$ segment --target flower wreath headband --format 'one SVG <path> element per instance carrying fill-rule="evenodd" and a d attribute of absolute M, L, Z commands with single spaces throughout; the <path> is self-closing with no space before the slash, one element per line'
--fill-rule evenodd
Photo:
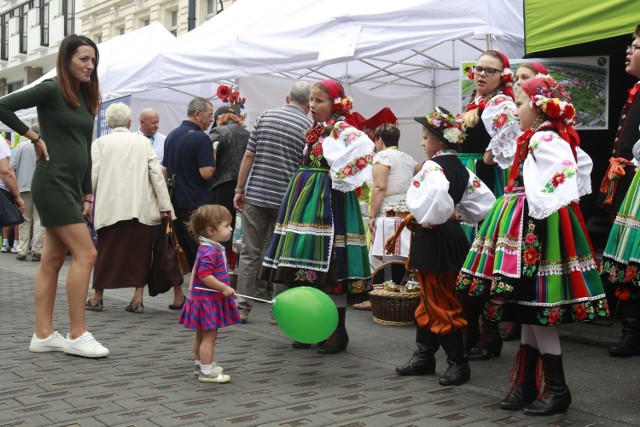
<path fill-rule="evenodd" d="M 453 114 L 443 107 L 437 106 L 436 109 L 425 117 L 417 117 L 413 119 L 426 127 L 443 141 L 449 144 L 462 144 L 466 136 L 466 127 L 462 114 Z"/>
<path fill-rule="evenodd" d="M 522 84 L 521 88 L 530 99 L 530 106 L 545 113 L 551 122 L 559 121 L 566 125 L 570 126 L 574 124 L 576 113 L 569 96 L 562 86 L 555 81 L 550 75 L 543 76 L 539 75 L 534 78 Z"/>

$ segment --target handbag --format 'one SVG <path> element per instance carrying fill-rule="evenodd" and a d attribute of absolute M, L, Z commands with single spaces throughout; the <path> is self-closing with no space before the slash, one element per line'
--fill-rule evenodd
<path fill-rule="evenodd" d="M 23 223 L 24 219 L 18 209 L 13 200 L 11 194 L 3 189 L 0 189 L 0 226 L 4 227 L 8 227 L 18 225 Z"/>
<path fill-rule="evenodd" d="M 188 265 L 182 249 L 178 242 L 175 233 L 173 221 L 170 216 L 162 218 L 161 227 L 161 235 L 152 251 L 153 257 L 148 280 L 148 291 L 150 296 L 155 296 L 168 291 L 174 286 L 183 284 L 184 280 L 183 277 L 184 271 L 181 267 L 182 262 L 179 260 L 182 256 L 188 271 Z"/>

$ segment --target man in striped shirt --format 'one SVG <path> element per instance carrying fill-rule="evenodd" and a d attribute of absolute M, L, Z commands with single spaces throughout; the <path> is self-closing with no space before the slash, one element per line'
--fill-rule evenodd
<path fill-rule="evenodd" d="M 287 104 L 281 108 L 265 111 L 256 121 L 241 163 L 235 191 L 234 206 L 242 215 L 243 244 L 240 256 L 239 272 L 236 289 L 239 294 L 253 296 L 258 271 L 261 265 L 263 248 L 270 243 L 275 226 L 278 211 L 292 174 L 299 167 L 306 141 L 304 131 L 311 127 L 312 122 L 307 116 L 309 109 L 310 83 L 299 81 L 294 84 L 286 98 Z M 238 306 L 244 324 L 253 305 L 250 300 L 238 296 Z"/>

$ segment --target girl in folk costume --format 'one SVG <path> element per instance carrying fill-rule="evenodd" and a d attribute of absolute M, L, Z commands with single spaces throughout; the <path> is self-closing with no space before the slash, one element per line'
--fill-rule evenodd
<path fill-rule="evenodd" d="M 522 323 L 521 345 L 512 369 L 512 389 L 500 404 L 503 409 L 515 410 L 522 408 L 527 415 L 547 415 L 566 411 L 571 402 L 571 395 L 565 382 L 559 336 L 554 325 L 576 321 L 581 322 L 606 317 L 608 310 L 601 280 L 578 202 L 579 198 L 591 191 L 590 174 L 592 166 L 591 158 L 578 147 L 579 138 L 572 126 L 576 112 L 563 89 L 549 76 L 529 80 L 516 89 L 517 113 L 523 133 L 518 139 L 518 148 L 512 167 L 506 194 L 497 200 L 481 227 L 461 270 L 458 284 L 470 289 L 489 288 L 491 297 L 485 314 L 494 321 L 509 320 Z M 539 390 L 536 381 L 539 357 L 542 361 L 545 383 L 544 390 Z M 521 172 L 524 187 L 513 187 Z"/>
<path fill-rule="evenodd" d="M 312 87 L 310 98 L 310 111 L 315 124 L 307 132 L 307 143 L 301 167 L 293 175 L 280 208 L 272 241 L 264 259 L 261 277 L 265 280 L 284 283 L 290 286 L 311 286 L 321 289 L 330 295 L 338 307 L 339 323 L 332 336 L 318 347 L 318 353 L 334 354 L 345 350 L 349 340 L 345 325 L 347 293 L 363 293 L 370 274 L 365 228 L 355 190 L 366 181 L 371 181 L 371 164 L 375 146 L 365 133 L 353 127 L 350 112 L 353 103 L 345 94 L 341 84 L 333 80 L 323 80 Z M 294 348 L 304 348 L 310 345 L 294 342 Z"/>
<path fill-rule="evenodd" d="M 539 62 L 529 61 L 519 65 L 516 71 L 514 79 L 514 84 L 519 85 L 538 76 L 541 77 L 548 74 L 547 68 Z M 503 341 L 510 341 L 519 340 L 521 336 L 521 325 L 516 322 L 508 322 L 504 329 L 504 332 L 502 336 Z"/>
<path fill-rule="evenodd" d="M 515 142 L 520 132 L 515 113 L 516 108 L 513 99 L 512 74 L 509 61 L 503 53 L 495 50 L 487 50 L 480 55 L 473 68 L 467 74 L 474 82 L 474 90 L 471 97 L 472 101 L 467 105 L 464 117 L 468 135 L 461 147 L 462 152 L 458 155 L 464 165 L 472 171 L 499 197 L 503 192 L 504 182 L 504 172 L 511 164 L 516 146 Z M 502 345 L 498 323 L 483 317 L 482 332 L 479 328 L 479 321 L 488 297 L 487 294 L 467 294 L 465 289 L 461 289 L 464 313 L 468 325 L 464 331 L 466 348 L 469 354 L 469 359 L 488 359 L 494 356 L 499 357 Z M 471 243 L 476 231 L 476 224 L 462 224 Z"/>
<path fill-rule="evenodd" d="M 405 218 L 402 225 L 386 246 L 391 250 L 405 223 L 412 232 L 409 267 L 415 269 L 420 283 L 421 302 L 416 312 L 417 327 L 416 342 L 418 347 L 409 362 L 396 368 L 396 372 L 406 375 L 425 375 L 435 373 L 435 352 L 442 346 L 448 357 L 449 368 L 438 382 L 443 385 L 459 385 L 469 380 L 470 370 L 462 338 L 462 328 L 466 325 L 455 290 L 456 277 L 469 248 L 469 243 L 459 221 L 476 222 L 485 217 L 495 199 L 490 189 L 468 170 L 456 156 L 456 149 L 465 138 L 465 127 L 461 115 L 455 115 L 438 106 L 435 111 L 424 117 L 418 117 L 414 119 L 423 125 L 423 145 L 428 159 L 413 178 L 406 197 L 406 205 L 411 214 Z"/>

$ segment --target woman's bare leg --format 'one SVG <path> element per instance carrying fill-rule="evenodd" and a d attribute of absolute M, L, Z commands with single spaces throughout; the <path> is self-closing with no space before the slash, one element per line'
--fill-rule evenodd
<path fill-rule="evenodd" d="M 60 241 L 70 250 L 72 258 L 71 264 L 67 276 L 67 296 L 69 308 L 70 326 L 69 339 L 76 339 L 87 331 L 85 319 L 85 304 L 87 296 L 91 272 L 95 263 L 97 253 L 85 223 L 77 223 L 54 228 Z"/>
<path fill-rule="evenodd" d="M 54 331 L 52 319 L 57 288 L 59 272 L 65 260 L 67 248 L 52 228 L 46 228 L 41 261 L 36 274 L 34 291 L 35 293 L 35 309 L 36 313 L 35 332 L 36 336 L 41 339 L 49 337 Z"/>

